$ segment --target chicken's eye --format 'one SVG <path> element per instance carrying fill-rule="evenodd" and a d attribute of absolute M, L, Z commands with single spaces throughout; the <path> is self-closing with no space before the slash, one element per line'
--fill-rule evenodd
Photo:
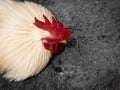
<path fill-rule="evenodd" d="M 51 44 L 55 44 L 57 42 L 54 40 L 49 40 L 48 42 Z"/>
<path fill-rule="evenodd" d="M 53 45 L 59 42 L 57 41 L 59 40 L 48 38 L 42 38 L 42 42 L 48 44 Z"/>
<path fill-rule="evenodd" d="M 54 42 L 54 40 L 50 40 L 50 42 Z"/>

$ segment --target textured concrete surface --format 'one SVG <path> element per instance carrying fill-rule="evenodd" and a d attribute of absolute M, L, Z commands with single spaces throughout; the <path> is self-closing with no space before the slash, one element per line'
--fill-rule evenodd
<path fill-rule="evenodd" d="M 62 52 L 52 58 L 51 61 L 47 67 L 40 73 L 36 76 L 20 82 L 8 82 L 1 78 L 0 79 L 0 90 L 120 90 L 120 0 L 34 0 L 35 2 L 40 3 L 47 8 L 52 11 L 59 21 L 61 21 L 67 26 L 72 29 L 71 30 L 71 37 L 68 44 Z"/>

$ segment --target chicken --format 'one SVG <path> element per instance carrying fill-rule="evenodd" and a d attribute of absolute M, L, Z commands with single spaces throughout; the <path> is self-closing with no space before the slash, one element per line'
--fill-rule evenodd
<path fill-rule="evenodd" d="M 0 73 L 3 74 L 3 77 L 9 80 L 20 81 L 33 76 L 37 74 L 45 68 L 45 67 L 48 63 L 51 57 L 57 53 L 62 50 L 64 44 L 66 44 L 68 39 L 69 39 L 70 34 L 70 30 L 60 22 L 57 22 L 55 18 L 51 12 L 49 10 L 42 6 L 35 3 L 26 1 L 24 2 L 20 2 L 9 0 L 0 0 Z"/>

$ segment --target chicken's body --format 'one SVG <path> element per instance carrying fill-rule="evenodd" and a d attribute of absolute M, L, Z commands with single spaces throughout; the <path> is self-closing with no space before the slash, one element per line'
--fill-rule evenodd
<path fill-rule="evenodd" d="M 11 80 L 15 80 L 17 81 L 25 79 L 38 73 L 46 66 L 48 62 L 52 55 L 51 55 L 50 51 L 46 50 L 43 46 L 42 41 L 41 43 L 41 38 L 43 38 L 47 36 L 50 36 L 50 33 L 41 29 L 37 28 L 33 23 L 34 21 L 34 17 L 36 17 L 42 21 L 44 21 L 43 17 L 41 16 L 45 15 L 50 21 L 52 14 L 48 10 L 40 5 L 30 2 L 16 2 L 9 0 L 0 0 L 0 72 L 2 73 L 6 73 L 2 76 Z"/>
<path fill-rule="evenodd" d="M 20 81 L 37 74 L 38 73 L 46 66 L 50 59 L 52 55 L 53 55 L 59 52 L 63 48 L 63 44 L 67 44 L 66 43 L 70 35 L 70 34 L 69 30 L 60 22 L 58 24 L 51 12 L 44 7 L 40 5 L 30 2 L 18 2 L 10 0 L 0 0 L 0 73 L 6 78 L 12 80 Z"/>

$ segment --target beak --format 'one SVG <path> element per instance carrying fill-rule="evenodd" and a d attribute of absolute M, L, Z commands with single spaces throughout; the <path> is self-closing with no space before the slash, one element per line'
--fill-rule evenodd
<path fill-rule="evenodd" d="M 61 42 L 60 40 L 60 43 L 65 44 L 67 44 L 67 41 L 66 40 L 62 40 Z"/>

